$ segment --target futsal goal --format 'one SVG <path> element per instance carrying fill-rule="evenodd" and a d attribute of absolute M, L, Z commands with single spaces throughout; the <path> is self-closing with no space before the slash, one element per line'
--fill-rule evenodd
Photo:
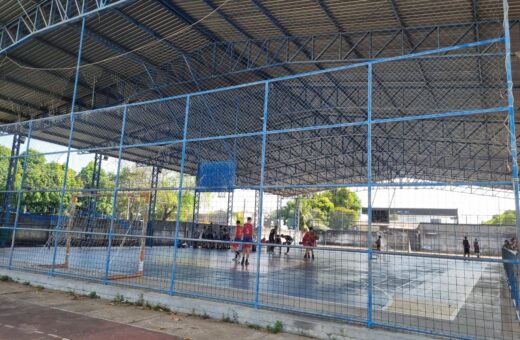
<path fill-rule="evenodd" d="M 54 268 L 73 272 L 82 271 L 94 267 L 93 264 L 98 263 L 99 267 L 98 274 L 103 277 L 105 266 L 109 265 L 108 279 L 113 280 L 140 277 L 144 275 L 144 267 L 146 236 L 146 231 L 149 218 L 148 213 L 150 198 L 150 192 L 125 192 L 116 194 L 117 198 L 115 207 L 113 204 L 114 193 L 81 193 L 72 195 L 59 229 L 51 233 L 46 243 L 47 247 L 56 245 L 58 249 L 58 255 Z"/>

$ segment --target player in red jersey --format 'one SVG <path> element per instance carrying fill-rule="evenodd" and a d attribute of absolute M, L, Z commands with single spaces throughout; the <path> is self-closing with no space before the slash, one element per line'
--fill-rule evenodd
<path fill-rule="evenodd" d="M 242 232 L 242 227 L 239 220 L 236 221 L 235 234 L 234 241 L 239 242 L 241 242 L 243 233 Z M 234 257 L 233 261 L 238 262 L 240 257 L 241 245 L 240 243 L 233 243 L 232 245 L 232 249 L 235 253 L 235 257 Z"/>
<path fill-rule="evenodd" d="M 312 254 L 312 258 L 314 261 L 314 254 L 313 250 L 317 245 L 317 241 L 319 237 L 314 231 L 312 227 L 310 227 L 308 231 L 305 234 L 301 243 L 305 248 L 304 260 L 305 259 L 310 259 Z"/>
<path fill-rule="evenodd" d="M 243 229 L 243 242 L 253 242 L 253 230 L 252 219 L 253 218 L 249 217 L 247 219 L 247 223 L 244 224 Z M 251 253 L 252 244 L 250 243 L 248 244 L 243 244 L 243 254 L 241 264 L 244 265 L 249 265 L 249 260 L 248 262 L 250 251 Z"/>

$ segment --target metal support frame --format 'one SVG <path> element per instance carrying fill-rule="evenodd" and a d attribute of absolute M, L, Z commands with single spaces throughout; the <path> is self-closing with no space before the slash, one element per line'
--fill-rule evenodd
<path fill-rule="evenodd" d="M 126 123 L 126 118 L 128 109 L 125 107 L 123 114 L 123 121 L 121 130 L 119 147 L 118 152 L 118 158 L 116 174 L 115 185 L 115 189 L 113 194 L 112 203 L 112 213 L 110 226 L 108 238 L 108 246 L 106 259 L 105 264 L 105 270 L 103 282 L 107 284 L 109 279 L 110 261 L 112 242 L 113 230 L 114 222 L 117 217 L 117 200 L 118 194 L 120 187 L 120 174 L 122 154 L 122 150 L 124 138 L 124 134 Z"/>
<path fill-rule="evenodd" d="M 311 64 L 315 65 L 336 63 L 341 64 L 374 60 L 382 56 L 397 55 L 403 56 L 423 50 L 431 49 L 430 39 L 436 35 L 440 37 L 437 41 L 437 49 L 456 45 L 467 36 L 469 30 L 477 26 L 479 30 L 498 31 L 501 23 L 494 21 L 481 21 L 477 23 L 471 22 L 452 25 L 445 25 L 413 27 L 406 27 L 383 30 L 352 32 L 347 33 L 340 30 L 338 32 L 317 35 L 292 37 L 283 31 L 284 36 L 256 39 L 238 26 L 234 28 L 248 39 L 243 40 L 222 42 L 215 38 L 212 42 L 190 53 L 168 61 L 168 69 L 172 68 L 182 70 L 168 78 L 169 85 L 158 79 L 152 81 L 159 88 L 168 87 L 172 83 L 181 84 L 193 81 L 185 76 L 196 73 L 198 82 L 215 78 L 250 72 L 256 72 L 259 76 L 264 77 L 263 70 L 272 67 L 285 67 L 292 64 Z M 401 38 L 410 42 L 399 51 L 393 50 L 391 42 Z M 496 52 L 476 49 L 475 55 L 491 55 Z M 141 82 L 149 79 L 150 75 L 145 72 L 137 77 Z M 371 49 L 374 53 L 362 48 L 370 40 Z M 443 44 L 442 36 L 450 36 L 449 43 Z M 446 56 L 441 54 L 429 57 L 439 59 L 453 56 Z M 415 42 L 411 41 L 411 35 L 418 36 Z M 516 25 L 520 22 L 514 19 L 510 25 Z M 341 41 L 351 42 L 346 44 Z M 162 77 L 157 73 L 157 78 Z"/>
<path fill-rule="evenodd" d="M 227 203 L 226 222 L 229 227 L 230 226 L 232 225 L 233 214 L 234 194 L 234 190 L 232 189 L 228 191 L 227 196 Z"/>
<path fill-rule="evenodd" d="M 157 195 L 157 191 L 159 175 L 161 171 L 161 168 L 157 166 L 153 166 L 152 170 L 151 179 L 151 196 L 149 204 L 148 211 L 149 220 L 147 224 L 147 230 L 146 235 L 148 236 L 146 240 L 146 246 L 153 246 L 153 241 L 154 227 L 156 207 Z M 180 205 L 180 202 L 177 203 Z"/>
<path fill-rule="evenodd" d="M 276 188 L 276 185 L 268 185 L 264 183 L 266 167 L 266 151 L 267 137 L 271 135 L 307 131 L 313 132 L 319 129 L 330 129 L 359 126 L 366 127 L 366 163 L 367 179 L 366 183 L 357 183 L 357 186 L 368 186 L 368 234 L 367 241 L 368 279 L 367 326 L 382 325 L 373 319 L 373 289 L 372 262 L 374 252 L 372 248 L 372 188 L 379 186 L 383 187 L 400 186 L 429 186 L 466 185 L 470 183 L 477 185 L 508 185 L 507 181 L 458 182 L 390 183 L 374 183 L 373 172 L 374 168 L 372 148 L 378 146 L 372 128 L 381 124 L 436 119 L 441 118 L 466 117 L 503 112 L 507 112 L 509 120 L 509 135 L 513 166 L 512 175 L 515 198 L 515 207 L 517 214 L 517 231 L 520 236 L 520 211 L 518 170 L 512 85 L 509 26 L 507 20 L 504 25 L 505 37 L 472 44 L 459 45 L 457 49 L 504 42 L 506 46 L 506 65 L 508 89 L 508 106 L 429 114 L 378 119 L 372 118 L 373 86 L 373 65 L 377 63 L 390 62 L 407 58 L 388 58 L 336 68 L 335 72 L 356 68 L 367 68 L 367 120 L 360 122 L 333 123 L 295 128 L 288 128 L 275 131 L 267 131 L 269 90 L 271 84 L 281 80 L 293 79 L 307 75 L 315 75 L 331 72 L 331 70 L 323 70 L 302 75 L 281 77 L 277 79 L 254 83 L 265 86 L 262 131 L 228 136 L 213 136 L 188 139 L 187 135 L 190 98 L 195 94 L 185 95 L 186 103 L 181 155 L 176 228 L 175 228 L 173 261 L 169 292 L 171 294 L 175 293 L 175 280 L 179 242 L 180 218 L 184 173 L 187 165 L 186 143 L 194 141 L 204 141 L 255 136 L 262 137 L 260 184 L 251 186 L 255 191 L 255 199 L 254 222 L 256 227 L 257 241 L 256 285 L 254 301 L 251 303 L 256 307 L 263 306 L 259 299 L 260 283 L 261 240 L 263 221 L 263 199 L 265 190 Z M 108 283 L 114 221 L 116 217 L 117 194 L 120 189 L 119 178 L 123 156 L 123 148 L 127 147 L 123 142 L 128 109 L 133 106 L 165 101 L 173 98 L 163 98 L 157 101 L 127 104 L 123 106 L 123 121 L 119 143 L 116 182 L 113 199 L 113 207 L 105 269 L 104 283 Z M 54 272 L 63 207 L 71 146 L 72 135 L 74 131 L 74 115 L 71 115 L 65 176 L 61 191 L 60 211 L 56 232 L 52 273 Z M 327 185 L 315 184 L 281 184 L 278 189 L 285 189 L 291 187 L 295 189 L 344 187 L 355 186 L 347 183 L 332 183 Z M 74 96 L 70 112 L 74 113 L 83 41 L 83 32 L 85 28 L 85 19 L 83 19 L 77 65 Z M 193 222 L 198 223 L 201 193 L 196 190 L 195 194 Z M 295 225 L 299 227 L 300 213 L 300 198 L 297 196 L 295 204 Z M 232 212 L 233 192 L 231 190 L 228 196 L 228 220 Z M 446 49 L 419 53 L 422 56 L 450 51 L 450 47 Z M 17 214 L 19 213 L 23 182 L 26 170 L 24 166 L 22 181 L 22 187 L 19 191 Z M 174 143 L 180 140 L 148 143 L 144 146 Z M 277 209 L 281 208 L 281 198 L 277 198 Z M 392 143 L 388 151 L 394 151 L 397 146 Z M 196 94 L 208 94 L 215 91 L 200 91 Z M 155 177 L 155 187 L 152 182 L 152 189 L 157 188 L 157 181 Z M 240 88 L 252 85 L 251 84 L 232 87 Z M 507 0 L 503 0 L 505 9 L 507 9 Z M 97 184 L 99 184 L 99 170 L 97 176 Z"/>
<path fill-rule="evenodd" d="M 172 294 L 175 292 L 175 280 L 177 264 L 177 254 L 179 246 L 180 217 L 181 213 L 182 191 L 184 174 L 184 170 L 186 150 L 186 143 L 188 128 L 188 123 L 190 107 L 190 101 L 191 97 L 187 97 L 186 101 L 185 112 L 185 117 L 183 131 L 183 136 L 181 158 L 181 164 L 179 180 L 178 204 L 177 209 L 177 214 L 175 231 L 174 242 L 174 248 L 172 270 L 169 289 L 169 293 Z M 199 196 L 198 202 L 200 200 L 200 192 L 198 192 Z M 198 219 L 198 211 L 197 212 L 197 221 Z"/>
<path fill-rule="evenodd" d="M 11 209 L 13 193 L 15 186 L 16 177 L 19 160 L 20 150 L 21 144 L 23 144 L 25 140 L 25 137 L 18 133 L 13 135 L 13 139 L 11 149 L 11 154 L 9 160 L 5 188 L 6 191 L 4 195 L 3 210 L 4 218 L 3 222 L 4 226 L 9 225 L 10 221 Z M 0 246 L 4 246 L 4 237 L 0 237 Z M 6 232 L 2 231 L 2 235 Z"/>
<path fill-rule="evenodd" d="M 301 197 L 297 196 L 295 201 L 294 218 L 294 228 L 296 231 L 300 231 L 300 198 Z"/>
<path fill-rule="evenodd" d="M 372 227 L 372 89 L 373 91 L 372 77 L 373 73 L 371 64 L 369 64 L 367 70 L 368 76 L 367 89 L 368 93 L 367 108 L 368 113 L 367 118 L 368 122 L 367 129 L 367 176 L 368 188 L 367 192 L 368 198 L 368 232 L 367 236 L 368 262 L 368 291 L 367 314 L 367 326 L 372 328 L 373 322 L 373 300 L 372 296 L 373 292 L 372 267 L 373 252 Z"/>
<path fill-rule="evenodd" d="M 515 127 L 515 109 L 514 104 L 513 81 L 511 54 L 511 46 L 510 27 L 508 19 L 508 13 L 509 7 L 508 0 L 503 0 L 504 20 L 504 29 L 505 55 L 505 63 L 507 83 L 508 93 L 508 114 L 509 132 L 511 152 L 512 162 L 512 181 L 515 199 L 516 227 L 516 237 L 518 241 L 520 238 L 520 202 L 519 173 L 517 161 L 518 157 Z"/>
<path fill-rule="evenodd" d="M 193 213 L 193 223 L 196 224 L 199 222 L 199 213 L 201 196 L 201 192 L 197 190 L 195 190 L 194 198 Z"/>
<path fill-rule="evenodd" d="M 276 224 L 280 229 L 282 226 L 283 222 L 281 218 L 282 201 L 282 197 L 281 195 L 277 195 L 277 199 L 276 214 Z"/>
<path fill-rule="evenodd" d="M 52 264 L 50 274 L 55 275 L 56 260 L 57 256 L 59 238 L 62 220 L 63 220 L 63 208 L 65 193 L 67 182 L 72 141 L 74 130 L 74 121 L 75 117 L 74 112 L 76 105 L 77 91 L 80 75 L 81 56 L 83 51 L 84 33 L 86 25 L 86 18 L 83 17 L 81 25 L 80 39 L 79 43 L 76 67 L 75 80 L 74 84 L 73 99 L 71 104 L 69 136 L 67 146 L 67 152 L 63 183 L 62 185 L 58 215 L 58 219 L 55 230 L 54 248 Z M 122 140 L 120 144 L 122 145 Z"/>
<path fill-rule="evenodd" d="M 92 189 L 92 195 L 88 199 L 87 222 L 85 230 L 87 233 L 85 234 L 84 242 L 86 246 L 91 245 L 91 234 L 86 234 L 93 232 L 93 228 L 97 217 L 97 200 L 98 198 L 96 194 L 98 189 L 100 185 L 101 169 L 103 155 L 99 153 L 95 153 L 94 158 L 94 163 L 93 170 L 91 178 L 91 182 L 89 188 Z"/>
<path fill-rule="evenodd" d="M 28 40 L 33 36 L 59 27 L 63 25 L 72 23 L 91 16 L 96 15 L 105 10 L 129 3 L 135 0 L 85 0 L 81 1 L 73 0 L 46 0 L 40 2 L 22 13 L 0 28 L 0 55 L 9 51 L 21 43 Z"/>
<path fill-rule="evenodd" d="M 16 237 L 16 232 L 19 222 L 20 211 L 23 192 L 25 185 L 25 181 L 27 173 L 26 174 L 27 168 L 27 160 L 28 156 L 32 132 L 33 122 L 30 120 L 29 125 L 28 137 L 24 157 L 22 176 L 21 179 L 20 187 L 17 194 L 17 198 L 15 218 L 14 222 L 13 227 L 10 249 L 8 268 L 12 270 L 12 266 Z"/>
<path fill-rule="evenodd" d="M 255 195 L 254 202 L 253 223 L 256 227 L 258 224 L 258 210 L 260 198 L 260 195 L 259 190 L 255 189 L 254 191 Z M 247 216 L 244 216 L 245 219 L 247 219 Z"/>

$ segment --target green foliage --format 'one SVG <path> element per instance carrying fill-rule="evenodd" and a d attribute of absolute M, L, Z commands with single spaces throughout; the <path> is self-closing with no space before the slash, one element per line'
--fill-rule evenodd
<path fill-rule="evenodd" d="M 271 333 L 276 334 L 283 330 L 283 323 L 279 320 L 277 320 L 274 324 L 273 326 L 268 325 L 267 328 L 268 332 Z"/>
<path fill-rule="evenodd" d="M 124 303 L 125 301 L 125 299 L 123 295 L 119 293 L 116 293 L 115 297 L 113 298 L 113 302 L 116 303 Z"/>
<path fill-rule="evenodd" d="M 247 323 L 247 327 L 253 329 L 258 330 L 262 329 L 260 328 L 262 327 L 256 324 Z"/>
<path fill-rule="evenodd" d="M 493 215 L 491 219 L 487 221 L 483 222 L 483 224 L 496 225 L 515 225 L 516 223 L 516 214 L 514 210 L 509 210 L 497 215 Z"/>
<path fill-rule="evenodd" d="M 12 280 L 9 276 L 5 275 L 1 275 L 3 276 L 0 276 L 0 281 L 5 282 L 12 281 Z"/>
<path fill-rule="evenodd" d="M 94 299 L 100 298 L 95 291 L 93 291 L 89 293 L 88 296 L 89 298 Z"/>
<path fill-rule="evenodd" d="M 47 161 L 45 157 L 35 150 L 29 149 L 27 160 L 20 156 L 15 183 L 15 190 L 19 189 L 24 165 L 27 161 L 26 167 L 25 188 L 29 190 L 23 197 L 21 204 L 22 210 L 26 212 L 44 214 L 57 214 L 59 209 L 61 192 L 57 191 L 53 192 L 45 192 L 41 189 L 51 189 L 61 188 L 65 174 L 65 165 L 54 161 Z M 158 220 L 169 221 L 176 219 L 178 204 L 178 192 L 170 190 L 159 190 L 157 194 L 157 204 L 154 218 Z M 148 187 L 151 174 L 150 168 L 142 168 L 122 167 L 120 173 L 120 181 L 121 187 Z M 67 189 L 87 189 L 92 187 L 92 175 L 94 171 L 94 162 L 92 161 L 77 173 L 69 168 L 67 175 Z M 139 201 L 120 197 L 117 204 L 118 218 L 135 219 L 134 212 L 142 210 L 137 206 L 143 203 Z M 187 221 L 193 213 L 194 194 L 188 192 L 183 192 L 181 199 L 182 208 L 180 217 L 182 221 Z M 98 198 L 96 205 L 97 213 L 104 215 L 112 214 L 112 197 L 103 196 Z M 115 175 L 101 169 L 99 188 L 104 189 L 113 189 L 115 182 Z M 179 175 L 173 172 L 169 172 L 161 177 L 160 187 L 177 187 L 179 180 Z M 0 158 L 0 187 L 5 186 L 9 161 L 9 158 Z M 72 192 L 66 192 L 63 202 L 65 210 L 69 206 L 72 196 Z M 0 145 L 0 156 L 10 156 L 10 148 Z M 78 207 L 88 204 L 88 200 L 78 200 Z"/>
<path fill-rule="evenodd" d="M 341 188 L 313 194 L 308 197 L 304 197 L 299 199 L 300 230 L 306 230 L 310 227 L 320 230 L 335 229 L 347 229 L 352 226 L 358 220 L 361 208 L 361 202 L 357 194 L 351 191 L 347 188 Z M 287 225 L 295 217 L 296 201 L 291 199 L 280 211 L 280 216 Z"/>

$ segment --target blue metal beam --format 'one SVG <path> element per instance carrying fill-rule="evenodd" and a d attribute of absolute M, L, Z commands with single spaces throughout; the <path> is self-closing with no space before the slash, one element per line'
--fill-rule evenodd
<path fill-rule="evenodd" d="M 188 52 L 176 44 L 170 41 L 163 36 L 137 20 L 129 16 L 122 11 L 114 7 L 113 12 L 131 24 L 150 35 L 156 39 L 160 41 L 167 46 L 174 49 L 176 51 L 181 54 L 187 54 Z"/>
<path fill-rule="evenodd" d="M 146 240 L 146 245 L 151 247 L 153 244 L 153 239 L 155 218 L 157 197 L 157 189 L 158 185 L 159 173 L 161 172 L 161 168 L 157 166 L 153 166 L 152 170 L 151 179 L 151 195 L 149 203 L 148 212 L 149 219 L 148 220 L 146 234 L 148 237 Z M 178 204 L 180 205 L 180 200 Z"/>
<path fill-rule="evenodd" d="M 62 47 L 48 41 L 42 38 L 37 37 L 35 40 L 44 45 L 50 48 L 57 50 L 70 57 L 76 59 L 76 54 Z M 98 67 L 108 74 L 118 77 L 125 81 L 130 82 L 129 79 L 119 74 L 117 74 L 108 68 L 103 66 L 101 63 L 96 66 Z M 101 89 L 96 91 L 114 100 L 120 99 L 112 93 L 103 89 Z M 91 59 L 87 58 L 83 58 L 84 63 L 89 64 L 95 62 Z"/>
<path fill-rule="evenodd" d="M 194 27 L 198 30 L 204 35 L 212 41 L 219 41 L 220 39 L 209 29 L 201 22 L 197 22 L 194 18 L 179 7 L 170 0 L 159 0 L 157 1 L 176 16 L 183 20 L 187 25 L 193 25 L 196 23 L 198 24 Z"/>
<path fill-rule="evenodd" d="M 76 0 L 44 0 L 15 18 L 10 22 L 0 28 L 0 55 L 4 54 L 19 45 L 35 36 L 48 31 L 53 30 L 67 24 L 73 23 L 85 18 L 96 15 L 105 10 L 133 2 L 135 0 L 106 0 L 102 1 L 92 0 L 83 0 L 80 7 Z"/>
<path fill-rule="evenodd" d="M 129 52 L 129 49 L 109 39 L 103 35 L 94 31 L 93 29 L 87 28 L 84 33 L 88 38 L 98 43 L 108 49 L 118 54 L 124 55 L 124 57 L 130 60 L 136 64 L 140 66 L 145 66 L 155 71 L 159 71 L 152 61 L 145 57 L 139 55 L 133 52 Z M 73 26 L 79 33 L 81 30 L 81 26 L 73 25 Z"/>

